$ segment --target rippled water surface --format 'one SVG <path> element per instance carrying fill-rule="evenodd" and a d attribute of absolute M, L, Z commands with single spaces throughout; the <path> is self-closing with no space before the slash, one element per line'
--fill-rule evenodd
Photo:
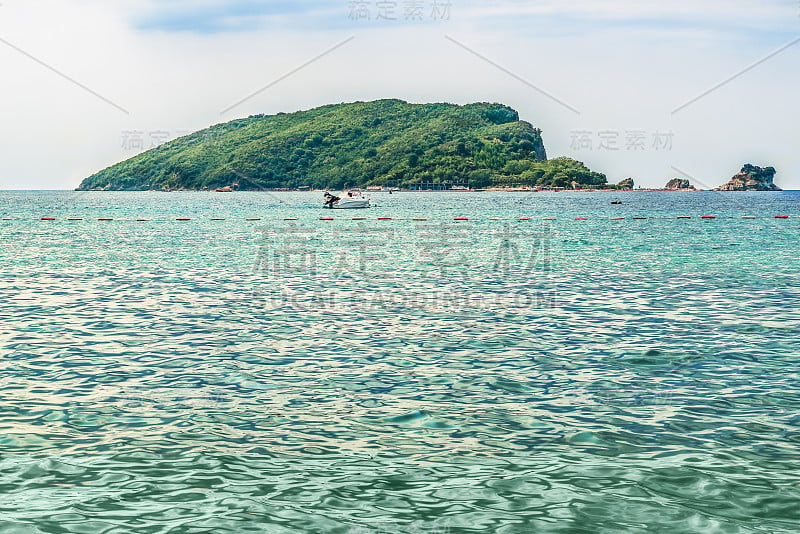
<path fill-rule="evenodd" d="M 32 533 L 572 533 L 655 532 L 767 533 L 800 531 L 800 259 L 800 193 L 374 193 L 371 211 L 320 210 L 320 193 L 120 193 L 0 192 L 0 533 Z"/>

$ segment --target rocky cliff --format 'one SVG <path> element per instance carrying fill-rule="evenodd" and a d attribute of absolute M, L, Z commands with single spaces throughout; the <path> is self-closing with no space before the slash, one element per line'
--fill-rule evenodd
<path fill-rule="evenodd" d="M 695 190 L 695 187 L 691 185 L 688 179 L 674 178 L 669 181 L 665 186 L 665 189 L 670 190 Z"/>
<path fill-rule="evenodd" d="M 766 167 L 762 168 L 754 165 L 747 164 L 742 167 L 741 171 L 732 177 L 730 181 L 723 185 L 714 189 L 716 191 L 781 191 L 781 189 L 773 183 L 773 179 L 777 171 L 772 167 Z"/>
<path fill-rule="evenodd" d="M 631 178 L 626 178 L 616 184 L 616 188 L 621 189 L 633 189 L 635 185 L 633 179 Z"/>

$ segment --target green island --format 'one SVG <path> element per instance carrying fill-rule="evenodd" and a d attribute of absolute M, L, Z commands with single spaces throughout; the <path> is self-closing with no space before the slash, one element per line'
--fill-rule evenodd
<path fill-rule="evenodd" d="M 83 180 L 77 190 L 210 190 L 229 187 L 238 190 L 337 189 L 348 187 L 396 187 L 406 189 L 434 189 L 503 187 L 578 188 L 618 188 L 608 184 L 604 174 L 592 171 L 581 162 L 565 157 L 547 159 L 541 130 L 520 119 L 517 111 L 505 105 L 493 103 L 458 105 L 443 103 L 417 104 L 392 99 L 328 105 L 304 111 L 271 115 L 256 115 L 216 125 L 161 145 L 101 171 Z"/>

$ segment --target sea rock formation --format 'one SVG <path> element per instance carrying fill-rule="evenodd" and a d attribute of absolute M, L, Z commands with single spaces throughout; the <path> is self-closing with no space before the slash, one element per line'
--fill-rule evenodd
<path fill-rule="evenodd" d="M 695 187 L 691 185 L 688 179 L 676 178 L 669 180 L 664 189 L 671 190 L 695 190 Z"/>
<path fill-rule="evenodd" d="M 633 189 L 635 184 L 634 185 L 634 180 L 631 178 L 626 178 L 615 185 L 619 189 Z"/>
<path fill-rule="evenodd" d="M 735 175 L 725 184 L 714 189 L 716 191 L 781 191 L 781 189 L 773 183 L 773 179 L 777 171 L 772 167 L 765 167 L 763 168 L 749 164 L 745 164 L 742 168 L 740 172 Z"/>

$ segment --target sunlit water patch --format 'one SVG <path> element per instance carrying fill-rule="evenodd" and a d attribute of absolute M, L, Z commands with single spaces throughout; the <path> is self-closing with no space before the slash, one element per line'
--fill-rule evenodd
<path fill-rule="evenodd" d="M 377 193 L 372 211 L 324 213 L 316 193 L 43 193 L 2 193 L 0 300 L 0 533 L 432 532 L 796 532 L 800 519 L 800 386 L 797 370 L 800 330 L 800 196 L 793 193 L 758 194 L 668 193 L 553 194 Z"/>

